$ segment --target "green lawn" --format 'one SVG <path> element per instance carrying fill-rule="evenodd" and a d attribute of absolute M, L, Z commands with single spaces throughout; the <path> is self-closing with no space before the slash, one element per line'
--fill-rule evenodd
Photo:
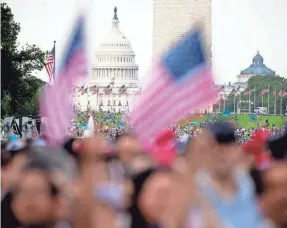
<path fill-rule="evenodd" d="M 257 124 L 265 123 L 266 119 L 268 119 L 270 125 L 268 126 L 272 126 L 274 124 L 278 127 L 283 126 L 285 122 L 287 119 L 287 117 L 283 117 L 283 119 L 282 120 L 282 116 L 258 116 L 256 120 L 251 120 L 248 114 L 241 114 L 237 115 L 237 120 L 234 119 L 235 115 L 232 115 L 228 117 L 225 117 L 220 114 L 217 114 L 217 119 L 220 120 L 225 120 L 237 123 L 240 127 L 249 128 L 256 127 L 259 125 Z M 181 125 L 182 124 L 189 122 L 199 122 L 197 123 L 203 122 L 207 120 L 212 119 L 212 116 L 207 117 L 205 116 L 193 116 L 184 121 L 180 121 Z"/>
<path fill-rule="evenodd" d="M 217 114 L 217 119 L 220 120 L 225 120 L 233 122 L 237 124 L 238 126 L 246 128 L 251 128 L 259 126 L 257 125 L 265 122 L 267 118 L 269 122 L 269 126 L 271 126 L 274 124 L 278 127 L 282 127 L 287 119 L 287 117 L 283 117 L 283 119 L 282 120 L 282 116 L 258 116 L 256 120 L 251 120 L 248 114 L 241 114 L 237 115 L 237 120 L 234 119 L 235 115 L 232 114 L 231 116 L 225 117 L 220 114 Z M 101 113 L 97 115 L 99 124 L 100 123 L 104 123 L 106 125 L 110 126 L 117 125 L 122 119 L 121 115 L 115 114 L 113 114 L 114 118 L 114 121 L 105 121 L 104 118 L 108 114 Z M 179 122 L 179 124 L 183 125 L 188 123 L 189 122 L 196 122 L 198 123 L 207 121 L 212 119 L 212 115 L 208 115 L 210 116 L 190 116 L 192 117 L 186 119 Z M 75 121 L 79 124 L 83 121 L 82 117 L 78 116 Z"/>

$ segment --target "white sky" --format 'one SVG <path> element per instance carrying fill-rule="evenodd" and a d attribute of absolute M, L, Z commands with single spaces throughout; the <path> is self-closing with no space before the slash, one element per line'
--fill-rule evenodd
<path fill-rule="evenodd" d="M 236 80 L 236 75 L 251 64 L 252 59 L 258 49 L 265 60 L 265 64 L 270 68 L 276 71 L 280 76 L 287 77 L 287 0 L 212 0 L 213 52 L 213 64 L 217 80 L 222 83 Z M 111 27 L 111 20 L 113 16 L 113 10 L 114 6 L 118 6 L 118 16 L 120 20 L 120 27 L 123 33 L 128 37 L 131 42 L 136 55 L 136 60 L 140 67 L 140 77 L 143 82 L 145 81 L 145 73 L 150 65 L 151 61 L 152 45 L 152 0 L 85 0 L 91 3 L 89 19 L 90 23 L 89 29 L 91 45 L 90 52 L 94 53 L 102 38 Z M 70 26 L 73 20 L 78 7 L 77 0 L 3 0 L 11 7 L 15 17 L 15 20 L 21 24 L 21 32 L 18 40 L 22 44 L 28 43 L 37 45 L 44 50 L 51 50 L 53 45 L 53 41 L 57 40 L 56 51 L 56 58 L 59 59 L 70 31 Z M 49 79 L 44 70 L 37 75 L 43 80 Z"/>

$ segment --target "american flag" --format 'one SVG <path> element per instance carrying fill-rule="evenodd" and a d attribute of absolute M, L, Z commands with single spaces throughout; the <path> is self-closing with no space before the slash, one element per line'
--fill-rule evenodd
<path fill-rule="evenodd" d="M 236 94 L 240 93 L 240 86 L 236 89 L 234 88 L 231 92 L 232 95 L 238 95 Z"/>
<path fill-rule="evenodd" d="M 283 90 L 280 90 L 278 95 L 281 97 L 287 96 L 287 89 Z"/>
<path fill-rule="evenodd" d="M 122 85 L 119 89 L 119 93 L 121 94 L 124 94 L 126 92 L 126 88 L 124 84 L 123 87 Z"/>
<path fill-rule="evenodd" d="M 227 100 L 227 97 L 223 94 L 221 94 L 220 97 L 220 99 L 225 100 Z"/>
<path fill-rule="evenodd" d="M 263 88 L 260 93 L 260 95 L 263 95 L 269 92 L 269 87 L 268 86 L 264 88 Z"/>
<path fill-rule="evenodd" d="M 90 91 L 92 94 L 96 94 L 100 91 L 99 90 L 95 84 L 94 86 L 90 87 Z"/>
<path fill-rule="evenodd" d="M 251 90 L 246 91 L 242 94 L 244 95 L 248 95 L 249 97 L 252 93 L 253 91 L 254 93 L 255 89 L 251 89 Z"/>
<path fill-rule="evenodd" d="M 32 138 L 34 139 L 39 137 L 38 130 L 37 132 L 37 127 L 36 126 L 32 126 Z"/>
<path fill-rule="evenodd" d="M 55 79 L 53 86 L 50 86 L 45 89 L 42 94 L 40 104 L 41 115 L 47 118 L 47 124 L 49 127 L 49 132 L 47 132 L 47 140 L 53 145 L 58 145 L 62 143 L 65 136 L 70 125 L 70 121 L 73 116 L 73 108 L 70 99 L 71 98 L 74 85 L 87 78 L 88 74 L 88 63 L 86 46 L 85 27 L 86 20 L 84 16 L 80 15 L 76 22 L 72 33 L 70 42 L 65 52 L 62 64 L 59 69 L 59 75 Z"/>
<path fill-rule="evenodd" d="M 162 57 L 160 61 L 155 63 L 152 74 L 153 79 L 142 93 L 129 119 L 139 137 L 142 141 L 146 142 L 155 137 L 160 132 L 178 120 L 187 116 L 194 110 L 203 106 L 211 102 L 216 97 L 217 91 L 213 84 L 211 69 L 205 59 L 202 47 L 201 35 L 199 31 L 195 31 L 187 34 L 183 39 L 179 41 Z"/>
<path fill-rule="evenodd" d="M 78 91 L 81 93 L 83 90 L 84 92 L 85 86 L 84 85 L 80 87 Z"/>
<path fill-rule="evenodd" d="M 52 81 L 54 77 L 55 63 L 55 45 L 51 51 L 48 56 L 45 64 L 45 68 L 48 74 L 49 78 L 49 82 L 53 82 Z"/>
<path fill-rule="evenodd" d="M 223 84 L 218 90 L 218 92 L 223 92 L 225 87 Z"/>
<path fill-rule="evenodd" d="M 111 85 L 109 85 L 104 89 L 104 93 L 107 95 L 111 93 L 110 92 L 112 91 Z"/>
<path fill-rule="evenodd" d="M 82 95 L 88 92 L 88 88 L 84 88 L 86 89 L 81 90 L 81 95 Z"/>

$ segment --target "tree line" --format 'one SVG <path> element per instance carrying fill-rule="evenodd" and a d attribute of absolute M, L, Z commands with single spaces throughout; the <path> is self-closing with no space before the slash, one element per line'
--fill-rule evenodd
<path fill-rule="evenodd" d="M 35 115 L 37 111 L 38 97 L 40 88 L 45 85 L 45 82 L 35 77 L 36 72 L 42 70 L 45 64 L 46 53 L 41 50 L 35 45 L 27 44 L 24 46 L 20 46 L 17 40 L 19 34 L 21 30 L 20 24 L 15 21 L 10 7 L 5 3 L 1 3 L 1 74 L 2 78 L 1 85 L 1 109 L 2 117 L 9 115 L 18 116 Z"/>
<path fill-rule="evenodd" d="M 262 76 L 258 75 L 250 78 L 247 83 L 247 88 L 243 92 L 235 94 L 235 100 L 233 94 L 231 93 L 228 95 L 225 101 L 225 109 L 234 113 L 234 99 L 236 103 L 235 108 L 235 113 L 237 110 L 237 102 L 240 100 L 246 103 L 241 104 L 241 109 L 247 110 L 249 105 L 247 102 L 250 99 L 251 103 L 252 101 L 251 109 L 253 113 L 254 107 L 268 107 L 268 96 L 269 98 L 269 114 L 280 114 L 282 108 L 283 114 L 286 110 L 287 96 L 282 97 L 282 102 L 280 97 L 279 92 L 287 89 L 287 79 L 279 76 Z M 265 88 L 269 88 L 269 92 L 265 93 L 262 98 L 261 91 Z M 253 90 L 249 98 L 249 95 L 244 95 L 245 91 L 249 91 Z M 221 110 L 223 107 L 223 102 L 221 99 Z M 263 97 L 263 103 L 261 102 Z"/>

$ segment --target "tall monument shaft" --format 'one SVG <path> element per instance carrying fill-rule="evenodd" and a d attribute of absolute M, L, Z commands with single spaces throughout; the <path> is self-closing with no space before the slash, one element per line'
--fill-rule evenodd
<path fill-rule="evenodd" d="M 205 47 L 208 59 L 211 60 L 212 29 L 211 20 L 211 0 L 153 0 L 154 3 L 153 8 L 153 57 L 157 57 L 161 55 L 175 39 L 179 37 L 190 29 L 197 23 L 201 23 L 204 27 L 204 31 Z"/>

